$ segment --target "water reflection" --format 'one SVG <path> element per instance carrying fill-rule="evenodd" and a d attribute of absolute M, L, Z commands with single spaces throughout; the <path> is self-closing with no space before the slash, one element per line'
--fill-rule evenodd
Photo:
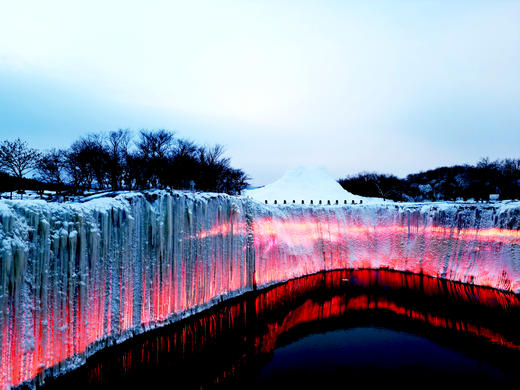
<path fill-rule="evenodd" d="M 442 387 L 453 387 L 454 383 L 467 385 L 476 383 L 480 389 L 483 383 L 512 383 L 515 379 L 484 362 L 469 358 L 458 351 L 443 346 L 426 338 L 402 331 L 372 326 L 358 326 L 353 328 L 334 330 L 308 335 L 286 345 L 277 347 L 274 352 L 272 360 L 264 367 L 256 379 L 256 388 L 314 388 L 329 387 L 342 384 L 346 386 L 359 383 L 372 388 L 377 384 L 385 388 L 392 382 L 402 387 L 415 387 L 419 384 L 427 382 L 429 389 L 434 383 Z"/>
<path fill-rule="evenodd" d="M 377 329 L 402 335 L 399 345 L 409 344 L 411 336 L 421 340 L 417 345 L 425 354 L 431 354 L 434 348 L 455 351 L 462 366 L 477 367 L 486 378 L 505 381 L 518 380 L 517 366 L 520 361 L 520 300 L 512 294 L 415 275 L 388 271 L 337 271 L 312 275 L 236 299 L 176 324 L 137 337 L 125 343 L 100 352 L 88 360 L 87 364 L 71 374 L 56 380 L 47 379 L 48 389 L 67 388 L 127 387 L 132 388 L 152 387 L 170 383 L 172 388 L 206 388 L 221 384 L 240 387 L 284 382 L 287 378 L 266 375 L 266 369 L 276 370 L 277 352 L 317 334 L 328 334 L 349 329 L 355 334 L 361 329 L 369 329 L 367 341 L 376 351 L 372 356 L 379 356 L 367 365 L 378 372 L 388 368 L 380 364 L 381 353 L 377 353 L 377 345 L 381 345 L 381 351 L 397 347 L 393 344 L 389 347 L 377 342 Z M 315 352 L 299 353 L 310 364 L 299 367 L 300 372 L 309 374 L 309 367 L 316 366 Z M 430 370 L 431 360 L 429 360 L 413 371 L 417 373 Z M 437 360 L 444 361 L 455 352 L 439 352 Z M 341 340 L 337 334 L 326 340 Z M 321 351 L 327 355 L 326 342 Z M 338 379 L 328 371 L 328 377 Z M 356 377 L 349 371 L 351 380 Z"/>

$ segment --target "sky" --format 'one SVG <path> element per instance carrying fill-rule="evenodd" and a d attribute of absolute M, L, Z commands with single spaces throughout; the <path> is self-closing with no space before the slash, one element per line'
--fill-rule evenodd
<path fill-rule="evenodd" d="M 476 162 L 481 158 L 520 158 L 520 1 L 481 0 L 293 1 L 249 1 L 68 0 L 60 1 L 0 0 L 0 140 L 20 137 L 36 148 L 67 147 L 77 138 L 88 133 L 128 128 L 133 130 L 166 128 L 202 144 L 224 144 L 233 166 L 243 169 L 251 178 L 252 185 L 270 184 L 288 169 L 301 165 L 324 166 L 337 178 L 365 170 L 402 175 L 439 166 Z"/>

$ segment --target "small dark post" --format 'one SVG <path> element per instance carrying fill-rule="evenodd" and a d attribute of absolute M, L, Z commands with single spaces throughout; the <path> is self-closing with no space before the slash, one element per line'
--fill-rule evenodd
<path fill-rule="evenodd" d="M 274 200 L 274 204 L 276 205 L 277 204 L 277 200 Z"/>
<path fill-rule="evenodd" d="M 322 201 L 320 199 L 319 202 L 320 206 L 322 203 Z"/>
<path fill-rule="evenodd" d="M 327 205 L 330 205 L 331 204 L 330 200 L 327 200 Z"/>
<path fill-rule="evenodd" d="M 313 204 L 313 200 L 310 200 L 310 204 Z"/>
<path fill-rule="evenodd" d="M 355 200 L 352 200 L 352 204 L 356 204 Z"/>
<path fill-rule="evenodd" d="M 284 199 L 283 204 L 287 204 L 286 199 L 285 201 Z"/>
<path fill-rule="evenodd" d="M 339 203 L 338 199 L 337 201 L 336 199 L 335 204 L 338 205 Z"/>
<path fill-rule="evenodd" d="M 344 200 L 344 204 L 347 204 L 347 200 Z"/>
<path fill-rule="evenodd" d="M 304 200 L 302 200 L 301 203 L 304 204 L 305 204 Z"/>
<path fill-rule="evenodd" d="M 360 204 L 364 203 L 363 202 L 362 198 L 360 201 Z"/>
<path fill-rule="evenodd" d="M 268 200 L 265 200 L 265 204 L 268 204 Z"/>
<path fill-rule="evenodd" d="M 295 204 L 295 200 L 293 200 L 292 203 Z"/>

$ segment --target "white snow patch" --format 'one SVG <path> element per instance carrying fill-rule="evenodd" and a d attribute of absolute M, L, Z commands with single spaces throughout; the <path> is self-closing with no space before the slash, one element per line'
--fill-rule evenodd
<path fill-rule="evenodd" d="M 342 206 L 346 200 L 349 205 L 353 199 L 356 203 L 360 203 L 361 199 L 364 203 L 382 203 L 384 199 L 376 198 L 369 198 L 355 195 L 345 190 L 341 186 L 330 174 L 325 167 L 302 167 L 300 166 L 287 171 L 281 178 L 274 182 L 263 187 L 245 191 L 245 195 L 250 197 L 260 202 L 265 202 L 266 199 L 271 205 L 275 200 L 281 205 L 285 199 L 290 204 L 294 199 L 298 205 L 303 199 L 307 205 L 312 199 L 315 205 L 321 200 L 324 205 L 330 200 L 333 205 L 337 199 Z"/>

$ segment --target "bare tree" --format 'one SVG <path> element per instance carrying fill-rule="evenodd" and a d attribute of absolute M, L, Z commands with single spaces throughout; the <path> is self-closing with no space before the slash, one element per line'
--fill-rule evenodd
<path fill-rule="evenodd" d="M 34 169 L 40 155 L 36 149 L 29 148 L 26 142 L 21 140 L 19 137 L 14 141 L 5 140 L 0 146 L 0 167 L 6 171 L 19 179 L 21 179 L 28 173 Z"/>
<path fill-rule="evenodd" d="M 119 190 L 122 186 L 129 145 L 131 136 L 129 130 L 124 130 L 120 129 L 116 131 L 111 131 L 108 135 L 108 145 L 107 149 L 110 161 L 110 166 L 108 167 L 108 171 L 110 179 L 110 183 L 113 190 Z"/>
<path fill-rule="evenodd" d="M 0 146 L 0 168 L 18 179 L 19 190 L 22 191 L 22 180 L 26 174 L 32 171 L 35 167 L 40 155 L 36 149 L 29 148 L 26 142 L 21 140 L 22 139 L 18 138 L 13 141 L 4 140 Z"/>
<path fill-rule="evenodd" d="M 198 146 L 192 141 L 185 139 L 178 139 L 177 142 L 174 152 L 175 156 L 186 157 L 194 157 L 198 149 Z"/>
<path fill-rule="evenodd" d="M 230 163 L 230 159 L 228 158 L 223 157 L 225 151 L 225 147 L 223 145 L 217 144 L 212 147 L 210 147 L 206 148 L 205 156 L 206 158 L 206 162 L 210 165 L 216 165 L 218 164 L 227 165 Z"/>
<path fill-rule="evenodd" d="M 139 153 L 142 157 L 150 159 L 165 158 L 172 148 L 174 139 L 174 133 L 164 130 L 151 131 L 141 130 L 140 133 L 140 139 L 136 143 Z"/>
<path fill-rule="evenodd" d="M 63 185 L 64 181 L 64 162 L 66 157 L 65 152 L 61 150 L 52 149 L 43 154 L 39 160 L 36 165 L 36 169 L 38 173 L 41 180 L 48 183 L 59 185 Z"/>
<path fill-rule="evenodd" d="M 110 163 L 109 154 L 105 147 L 100 136 L 96 134 L 91 134 L 86 137 L 81 138 L 73 143 L 68 151 L 65 163 L 65 168 L 69 176 L 72 180 L 72 185 L 75 191 L 90 190 L 95 179 L 99 189 L 104 189 L 108 178 L 108 167 Z"/>
<path fill-rule="evenodd" d="M 145 186 L 150 187 L 162 187 L 166 184 L 163 178 L 167 175 L 169 159 L 173 150 L 174 142 L 174 133 L 164 130 L 151 131 L 141 130 L 140 135 L 140 139 L 136 142 L 137 152 L 136 159 L 143 161 L 141 175 L 144 179 Z"/>

